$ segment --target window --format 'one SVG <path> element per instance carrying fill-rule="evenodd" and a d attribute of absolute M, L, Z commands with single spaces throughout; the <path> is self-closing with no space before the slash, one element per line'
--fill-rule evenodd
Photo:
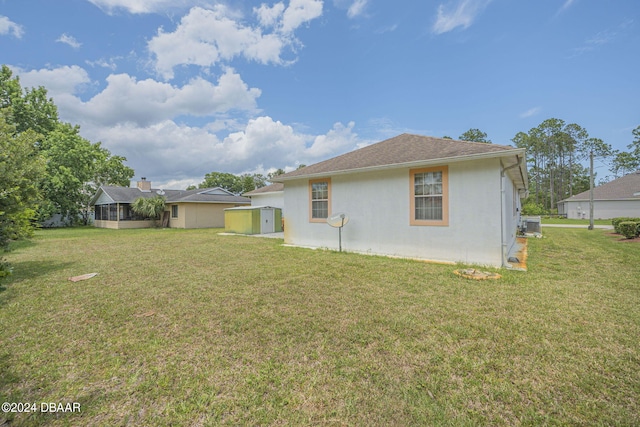
<path fill-rule="evenodd" d="M 178 218 L 178 205 L 172 205 L 171 208 L 171 217 L 174 218 Z"/>
<path fill-rule="evenodd" d="M 331 197 L 331 182 L 329 178 L 324 179 L 310 180 L 309 182 L 310 204 L 310 222 L 325 222 L 329 215 L 331 209 L 331 205 L 330 201 Z"/>
<path fill-rule="evenodd" d="M 410 171 L 411 200 L 410 201 L 410 225 L 423 225 L 448 226 L 448 169 L 445 165 L 440 167 L 420 169 Z"/>

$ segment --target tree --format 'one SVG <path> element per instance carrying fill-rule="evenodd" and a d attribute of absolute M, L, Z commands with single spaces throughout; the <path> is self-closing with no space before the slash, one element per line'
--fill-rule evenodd
<path fill-rule="evenodd" d="M 282 175 L 286 173 L 282 168 L 279 168 L 272 172 L 269 172 L 267 176 L 267 180 L 271 181 L 272 178 Z"/>
<path fill-rule="evenodd" d="M 4 251 L 8 249 L 9 240 L 30 236 L 33 231 L 33 219 L 35 215 L 35 209 L 39 194 L 38 187 L 38 182 L 44 172 L 44 165 L 37 151 L 36 146 L 39 135 L 30 130 L 17 134 L 15 127 L 5 121 L 4 110 L 0 109 L 0 250 Z M 0 257 L 0 278 L 10 273 L 10 266 Z"/>
<path fill-rule="evenodd" d="M 459 136 L 459 140 L 476 142 L 487 143 L 492 143 L 492 141 L 487 138 L 487 134 L 476 128 L 471 128 Z"/>
<path fill-rule="evenodd" d="M 586 160 L 584 149 L 587 145 L 588 135 L 587 131 L 577 124 L 566 124 L 563 120 L 552 118 L 544 121 L 535 128 L 530 129 L 528 133 L 520 132 L 512 139 L 516 146 L 527 150 L 527 162 L 529 166 L 529 178 L 533 188 L 530 200 L 542 205 L 549 210 L 554 209 L 556 202 L 575 194 L 577 189 L 584 185 L 584 175 L 586 171 L 578 162 Z"/>
<path fill-rule="evenodd" d="M 617 152 L 614 157 L 612 161 L 610 170 L 614 175 L 617 178 L 627 174 L 636 171 L 640 166 L 640 160 L 630 152 Z"/>
<path fill-rule="evenodd" d="M 166 199 L 162 196 L 158 195 L 150 198 L 141 197 L 135 200 L 131 205 L 132 210 L 137 214 L 145 218 L 153 220 L 155 226 L 157 225 L 156 221 L 160 219 L 165 209 Z"/>
<path fill-rule="evenodd" d="M 230 173 L 222 172 L 210 172 L 205 175 L 204 180 L 200 185 L 199 183 L 199 188 L 210 188 L 219 187 L 236 194 L 242 193 L 242 183 L 240 177 Z"/>
<path fill-rule="evenodd" d="M 41 143 L 41 152 L 47 163 L 46 174 L 42 184 L 42 191 L 45 201 L 42 205 L 39 212 L 41 221 L 50 218 L 53 214 L 58 213 L 67 221 L 72 222 L 80 216 L 86 225 L 90 210 L 89 201 L 101 185 L 119 185 L 128 186 L 131 178 L 134 174 L 134 170 L 124 165 L 125 158 L 120 156 L 112 156 L 109 151 L 101 147 L 101 143 L 92 143 L 79 135 L 79 127 L 66 123 L 58 123 L 55 129 Z"/>
<path fill-rule="evenodd" d="M 30 129 L 43 136 L 54 130 L 58 122 L 58 115 L 57 108 L 51 98 L 47 98 L 47 90 L 43 87 L 22 90 L 18 77 L 13 77 L 10 69 L 4 64 L 0 71 L 0 108 L 8 108 L 10 117 L 7 121 L 14 124 L 18 133 L 23 132 Z"/>

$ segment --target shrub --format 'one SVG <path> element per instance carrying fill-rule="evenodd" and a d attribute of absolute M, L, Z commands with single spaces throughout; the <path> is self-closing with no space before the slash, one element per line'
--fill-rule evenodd
<path fill-rule="evenodd" d="M 620 229 L 620 233 L 627 238 L 630 239 L 638 236 L 639 226 L 640 228 L 640 222 L 630 221 L 623 221 L 618 224 L 618 228 Z"/>
<path fill-rule="evenodd" d="M 533 216 L 547 214 L 546 210 L 543 205 L 538 203 L 532 202 L 528 202 L 523 205 L 522 210 L 522 214 L 525 215 L 531 215 Z"/>
<path fill-rule="evenodd" d="M 616 217 L 618 218 L 613 218 L 611 221 L 614 228 L 615 233 L 619 234 L 623 234 L 619 228 L 619 224 L 623 222 L 640 222 L 640 218 L 622 217 Z"/>

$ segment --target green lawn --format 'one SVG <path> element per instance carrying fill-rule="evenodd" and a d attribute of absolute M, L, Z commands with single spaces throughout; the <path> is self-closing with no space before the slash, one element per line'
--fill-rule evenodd
<path fill-rule="evenodd" d="M 284 247 L 279 240 L 217 235 L 217 230 L 121 230 L 76 229 L 39 231 L 33 241 L 18 243 L 8 257 L 16 271 L 0 288 L 0 402 L 33 402 L 81 403 L 81 413 L 0 414 L 0 425 L 137 425 L 162 426 L 237 425 L 464 425 L 640 425 L 640 242 L 624 242 L 602 230 L 544 229 L 545 238 L 529 240 L 529 272 L 501 271 L 503 278 L 496 281 L 471 281 L 452 274 L 457 267 L 397 259 Z M 95 278 L 72 284 L 67 277 L 98 271 Z"/>

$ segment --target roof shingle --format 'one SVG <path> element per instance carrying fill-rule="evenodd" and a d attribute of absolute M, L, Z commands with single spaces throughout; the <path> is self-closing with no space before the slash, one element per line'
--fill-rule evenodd
<path fill-rule="evenodd" d="M 627 175 L 594 188 L 594 200 L 610 200 L 633 199 L 640 199 L 640 170 Z M 588 200 L 590 199 L 589 190 L 587 190 L 562 201 L 577 201 Z"/>
<path fill-rule="evenodd" d="M 392 165 L 451 158 L 495 153 L 499 156 L 499 153 L 518 149 L 510 146 L 445 139 L 409 134 L 403 134 L 396 137 L 308 166 L 274 178 L 274 180 L 285 180 L 292 178 L 318 174 L 339 172 Z"/>

